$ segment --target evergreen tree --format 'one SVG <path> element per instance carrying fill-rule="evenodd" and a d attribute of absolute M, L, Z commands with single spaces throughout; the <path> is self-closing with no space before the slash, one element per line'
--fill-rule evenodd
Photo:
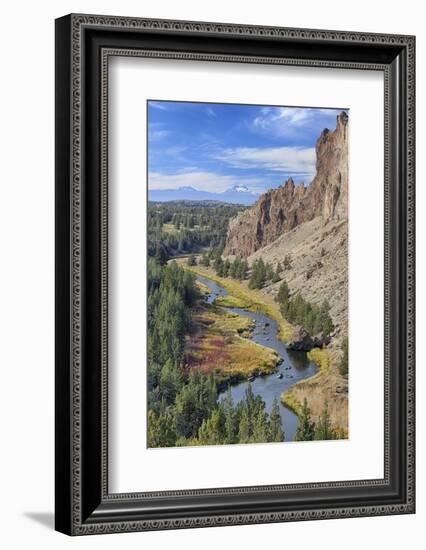
<path fill-rule="evenodd" d="M 229 387 L 225 396 L 222 402 L 222 406 L 223 412 L 225 418 L 224 422 L 225 442 L 229 444 L 237 443 L 236 422 L 236 414 L 234 408 L 231 388 Z"/>
<path fill-rule="evenodd" d="M 223 272 L 222 276 L 224 277 L 228 277 L 231 265 L 229 258 L 228 260 L 227 258 L 223 264 L 223 268 L 222 272 Z"/>
<path fill-rule="evenodd" d="M 245 404 L 247 408 L 249 418 L 249 422 L 251 421 L 251 417 L 255 407 L 255 396 L 252 387 L 251 383 L 249 382 L 245 392 L 244 399 Z"/>
<path fill-rule="evenodd" d="M 268 432 L 267 413 L 261 408 L 257 408 L 253 411 L 252 422 L 252 434 L 249 442 L 257 443 L 261 443 L 268 442 Z"/>
<path fill-rule="evenodd" d="M 287 306 L 289 299 L 289 288 L 286 281 L 283 281 L 280 286 L 276 297 L 276 301 L 282 306 Z"/>
<path fill-rule="evenodd" d="M 224 420 L 221 408 L 217 406 L 217 408 L 213 410 L 210 416 L 207 420 L 204 420 L 199 430 L 198 437 L 200 443 L 205 444 L 209 444 L 216 445 L 224 443 Z"/>
<path fill-rule="evenodd" d="M 203 253 L 200 260 L 200 264 L 206 267 L 208 267 L 210 264 L 210 260 L 208 256 L 204 251 Z"/>
<path fill-rule="evenodd" d="M 168 257 L 164 245 L 160 244 L 158 244 L 156 248 L 155 257 L 155 259 L 159 265 L 165 265 L 167 262 Z"/>
<path fill-rule="evenodd" d="M 342 342 L 342 356 L 339 365 L 339 369 L 340 373 L 344 376 L 347 376 L 348 374 L 348 337 L 345 337 Z"/>
<path fill-rule="evenodd" d="M 329 313 L 330 309 L 330 306 L 327 300 L 324 300 L 320 308 L 320 314 L 319 312 L 320 317 L 321 327 L 323 338 L 328 337 L 334 329 L 334 326 L 331 317 Z"/>
<path fill-rule="evenodd" d="M 312 333 L 316 335 L 316 334 L 320 334 L 322 330 L 321 315 L 320 317 L 319 311 L 315 316 L 313 322 L 313 329 Z"/>
<path fill-rule="evenodd" d="M 307 403 L 307 399 L 305 397 L 304 399 L 301 414 L 298 423 L 297 432 L 296 430 L 295 439 L 297 441 L 309 441 L 314 439 L 315 435 L 315 423 L 311 419 L 311 415 L 310 410 Z"/>
<path fill-rule="evenodd" d="M 273 403 L 272 409 L 270 414 L 269 423 L 269 434 L 268 441 L 275 442 L 279 442 L 284 441 L 284 431 L 283 433 L 281 418 L 279 406 L 277 398 L 275 396 Z"/>
<path fill-rule="evenodd" d="M 313 310 L 312 309 L 306 314 L 305 319 L 304 326 L 308 333 L 313 334 L 314 332 L 314 324 L 315 318 Z"/>
<path fill-rule="evenodd" d="M 244 259 L 241 263 L 239 271 L 238 278 L 241 280 L 245 280 L 247 277 L 249 268 L 248 267 L 248 263 L 246 259 Z"/>
<path fill-rule="evenodd" d="M 176 435 L 173 418 L 168 415 L 158 415 L 152 410 L 148 410 L 148 447 L 152 448 L 159 447 L 169 447 L 175 445 Z"/>
<path fill-rule="evenodd" d="M 235 260 L 231 263 L 229 271 L 229 276 L 232 278 L 237 278 L 238 266 L 239 262 L 239 258 L 235 258 Z"/>
<path fill-rule="evenodd" d="M 272 280 L 274 276 L 274 272 L 273 267 L 270 263 L 266 263 L 265 266 L 265 279 L 268 280 Z"/>
<path fill-rule="evenodd" d="M 222 276 L 223 272 L 223 261 L 221 257 L 222 256 L 217 256 L 214 262 L 214 269 L 219 276 Z"/>
<path fill-rule="evenodd" d="M 176 429 L 178 437 L 182 437 L 187 438 L 196 436 L 203 420 L 207 419 L 216 404 L 217 392 L 213 377 L 206 377 L 197 373 L 190 375 L 188 382 L 184 385 L 176 397 L 175 406 Z"/>
<path fill-rule="evenodd" d="M 159 386 L 160 394 L 161 398 L 164 398 L 166 403 L 170 405 L 174 403 L 177 393 L 182 385 L 182 377 L 180 369 L 169 359 L 168 359 L 165 364 L 161 371 L 159 379 Z"/>
<path fill-rule="evenodd" d="M 265 264 L 261 258 L 255 261 L 252 266 L 252 270 L 248 285 L 250 289 L 261 289 L 264 285 L 266 281 L 266 269 Z"/>
<path fill-rule="evenodd" d="M 250 439 L 249 420 L 248 415 L 248 411 L 247 407 L 244 407 L 242 411 L 239 424 L 238 439 L 239 443 L 248 443 Z"/>
<path fill-rule="evenodd" d="M 197 265 L 197 263 L 195 255 L 192 254 L 188 257 L 187 261 L 187 265 L 189 266 L 193 266 Z"/>
<path fill-rule="evenodd" d="M 280 272 L 281 274 L 282 268 L 279 262 L 276 267 L 276 269 L 272 277 L 272 282 L 275 283 L 279 282 L 281 279 Z"/>
<path fill-rule="evenodd" d="M 305 308 L 305 304 L 303 299 L 300 294 L 297 294 L 293 301 L 294 309 L 294 313 L 292 309 L 292 315 L 294 319 L 297 323 L 302 325 L 304 320 Z"/>
<path fill-rule="evenodd" d="M 333 439 L 333 432 L 331 426 L 330 416 L 328 410 L 328 405 L 327 401 L 325 401 L 323 410 L 316 424 L 315 431 L 315 435 L 314 440 L 328 440 Z"/>

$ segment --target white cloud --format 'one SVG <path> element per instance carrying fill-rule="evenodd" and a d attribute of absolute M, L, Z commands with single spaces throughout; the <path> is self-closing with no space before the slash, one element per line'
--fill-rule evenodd
<path fill-rule="evenodd" d="M 162 150 L 160 154 L 175 158 L 180 159 L 182 158 L 183 154 L 187 149 L 187 146 L 175 145 Z"/>
<path fill-rule="evenodd" d="M 213 109 L 214 108 L 208 107 L 206 108 L 206 112 L 210 117 L 214 118 L 217 118 L 217 114 L 216 113 Z"/>
<path fill-rule="evenodd" d="M 172 133 L 166 130 L 153 130 L 149 132 L 149 140 L 152 141 L 160 141 L 168 136 Z"/>
<path fill-rule="evenodd" d="M 172 134 L 173 133 L 166 129 L 166 124 L 159 122 L 152 122 L 154 123 L 149 123 L 148 128 L 148 141 L 160 141 Z"/>
<path fill-rule="evenodd" d="M 251 129 L 255 131 L 267 132 L 278 137 L 283 137 L 291 134 L 303 128 L 320 125 L 334 129 L 337 115 L 340 111 L 333 109 L 306 108 L 278 107 L 274 108 L 261 108 L 260 114 L 252 120 Z"/>
<path fill-rule="evenodd" d="M 148 102 L 150 107 L 154 107 L 153 108 L 166 111 L 169 110 L 169 106 L 166 102 L 162 102 L 149 100 Z"/>
<path fill-rule="evenodd" d="M 265 169 L 274 171 L 278 171 L 284 174 L 288 174 L 313 176 L 315 173 L 315 168 L 316 156 L 314 148 L 310 148 L 295 146 L 288 146 L 286 147 L 262 148 L 245 148 L 227 149 L 215 154 L 214 158 L 225 162 L 235 168 L 248 169 Z"/>
<path fill-rule="evenodd" d="M 218 174 L 211 172 L 194 171 L 190 172 L 175 174 L 164 174 L 157 172 L 150 172 L 148 175 L 148 184 L 150 189 L 177 189 L 181 187 L 192 187 L 198 190 L 218 193 L 223 192 L 235 185 L 245 185 L 250 191 L 255 192 L 264 185 L 264 180 L 257 178 L 243 178 L 235 176 Z"/>

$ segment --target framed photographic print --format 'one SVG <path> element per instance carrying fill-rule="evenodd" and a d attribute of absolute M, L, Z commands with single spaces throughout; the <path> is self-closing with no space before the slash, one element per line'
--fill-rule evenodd
<path fill-rule="evenodd" d="M 56 530 L 73 535 L 414 513 L 414 240 L 415 38 L 405 36 L 72 14 L 56 20 Z"/>

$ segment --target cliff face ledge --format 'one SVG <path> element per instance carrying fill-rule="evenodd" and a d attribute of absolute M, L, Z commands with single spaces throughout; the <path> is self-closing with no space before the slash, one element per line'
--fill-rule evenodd
<path fill-rule="evenodd" d="M 348 116 L 343 112 L 337 117 L 336 129 L 332 131 L 325 129 L 318 138 L 316 145 L 316 174 L 308 188 L 303 185 L 296 186 L 290 177 L 283 185 L 262 195 L 251 208 L 243 212 L 230 223 L 224 255 L 236 255 L 247 257 L 260 248 L 273 242 L 280 236 L 301 224 L 320 216 L 326 224 L 328 221 L 347 219 L 348 177 Z"/>

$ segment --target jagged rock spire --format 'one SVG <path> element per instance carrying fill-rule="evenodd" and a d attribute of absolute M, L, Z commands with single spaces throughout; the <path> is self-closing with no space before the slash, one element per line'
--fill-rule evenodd
<path fill-rule="evenodd" d="M 296 186 L 290 176 L 284 185 L 261 195 L 253 206 L 230 222 L 224 255 L 235 254 L 248 256 L 260 248 L 272 242 L 284 233 L 291 230 L 295 227 L 318 216 L 322 216 L 325 223 L 333 219 L 346 219 L 348 214 L 348 125 L 349 117 L 343 110 L 337 117 L 335 130 L 324 129 L 316 143 L 316 175 L 308 187 Z"/>

